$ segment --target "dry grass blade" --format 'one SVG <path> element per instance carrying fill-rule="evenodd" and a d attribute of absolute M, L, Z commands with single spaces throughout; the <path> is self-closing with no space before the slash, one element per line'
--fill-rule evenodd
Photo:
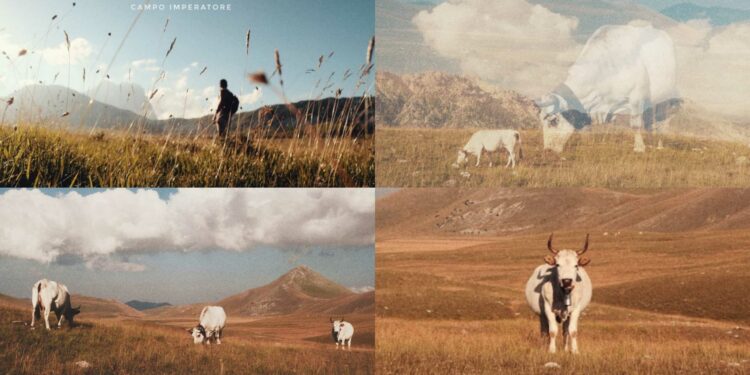
<path fill-rule="evenodd" d="M 176 41 L 176 36 L 171 43 L 169 48 L 165 56 L 165 58 L 169 56 L 169 55 L 172 51 L 175 45 Z"/>
<path fill-rule="evenodd" d="M 204 67 L 199 74 L 200 75 L 204 74 L 207 70 L 207 66 L 204 66 Z"/>
<path fill-rule="evenodd" d="M 69 37 L 68 33 L 64 30 L 65 40 L 66 46 L 69 54 L 70 50 L 70 46 L 71 46 Z"/>
<path fill-rule="evenodd" d="M 18 53 L 19 58 L 21 56 L 22 56 L 26 55 L 28 51 L 25 49 L 21 49 Z"/>
<path fill-rule="evenodd" d="M 167 18 L 165 22 L 165 24 L 163 28 L 163 32 L 166 32 L 166 30 L 168 26 L 169 22 L 169 18 Z"/>
<path fill-rule="evenodd" d="M 6 102 L 7 106 L 9 106 L 13 104 L 14 102 L 14 97 L 10 97 Z"/>
<path fill-rule="evenodd" d="M 375 46 L 375 36 L 373 36 L 370 40 L 367 51 L 366 60 L 366 62 L 369 66 L 372 62 L 372 59 Z"/>
<path fill-rule="evenodd" d="M 58 17 L 55 13 L 55 16 L 54 14 L 51 20 L 54 20 Z"/>
<path fill-rule="evenodd" d="M 61 117 L 65 117 L 71 114 L 69 113 L 71 112 L 66 111 L 61 115 Z"/>
<path fill-rule="evenodd" d="M 267 77 L 265 73 L 261 71 L 262 72 L 259 72 L 248 74 L 248 79 L 251 83 L 267 85 L 268 81 Z"/>
<path fill-rule="evenodd" d="M 151 94 L 150 93 L 149 100 L 153 99 L 153 97 L 157 94 L 158 90 L 159 89 L 155 89 Z"/>
<path fill-rule="evenodd" d="M 280 54 L 278 49 L 276 49 L 274 53 L 275 61 L 275 72 L 279 74 L 281 77 L 282 73 L 282 65 L 280 61 Z"/>
<path fill-rule="evenodd" d="M 249 53 L 250 41 L 251 30 L 249 29 L 248 29 L 246 35 L 246 55 L 250 54 Z"/>

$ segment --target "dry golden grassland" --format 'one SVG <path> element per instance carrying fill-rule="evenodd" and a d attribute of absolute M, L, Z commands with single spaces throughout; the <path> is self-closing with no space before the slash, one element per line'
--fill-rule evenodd
<path fill-rule="evenodd" d="M 750 147 L 737 143 L 704 140 L 670 135 L 643 133 L 647 148 L 645 153 L 633 153 L 634 132 L 626 129 L 599 128 L 574 134 L 566 145 L 561 155 L 543 151 L 541 130 L 521 130 L 524 159 L 515 170 L 504 168 L 508 153 L 492 156 L 495 167 L 488 167 L 488 157 L 483 155 L 481 167 L 474 167 L 475 157 L 464 167 L 453 168 L 459 149 L 463 147 L 475 130 L 467 129 L 402 129 L 378 127 L 376 134 L 376 163 L 377 185 L 383 187 L 568 187 L 651 188 L 718 186 L 734 187 L 750 185 Z M 655 149 L 660 139 L 664 149 Z"/>
<path fill-rule="evenodd" d="M 677 374 L 750 374 L 750 294 L 742 290 L 750 282 L 749 255 L 745 249 L 750 245 L 750 235 L 741 230 L 717 232 L 657 233 L 624 232 L 607 236 L 595 233 L 588 254 L 593 261 L 586 267 L 594 285 L 593 301 L 580 320 L 578 341 L 581 354 L 577 356 L 562 352 L 548 354 L 540 333 L 539 321 L 526 304 L 523 290 L 527 279 L 546 253 L 546 233 L 483 238 L 479 241 L 467 241 L 466 237 L 433 236 L 425 239 L 419 247 L 420 237 L 392 238 L 377 243 L 377 295 L 376 358 L 379 373 L 386 374 Z M 584 234 L 579 232 L 555 232 L 558 247 L 579 246 Z M 560 368 L 545 368 L 548 362 L 555 362 Z M 443 242 L 442 246 L 433 245 L 439 240 Z"/>
<path fill-rule="evenodd" d="M 373 143 L 372 138 L 326 137 L 283 139 L 259 137 L 246 141 L 168 136 L 143 136 L 114 132 L 98 133 L 93 135 L 22 125 L 15 131 L 8 127 L 0 127 L 0 186 L 23 187 L 163 187 L 186 186 L 256 187 L 299 186 L 319 187 L 340 186 L 375 186 Z"/>
<path fill-rule="evenodd" d="M 195 345 L 183 329 L 133 321 L 85 321 L 77 327 L 48 331 L 41 329 L 31 330 L 26 326 L 9 324 L 15 320 L 29 320 L 28 311 L 2 308 L 0 312 L 0 374 L 33 374 L 38 375 L 69 374 L 270 374 L 370 374 L 374 372 L 374 355 L 372 350 L 335 350 L 333 345 L 280 343 L 262 339 L 253 340 L 232 336 L 231 329 L 227 328 L 226 335 L 221 345 Z M 78 361 L 87 361 L 91 367 L 86 369 L 78 366 Z"/>

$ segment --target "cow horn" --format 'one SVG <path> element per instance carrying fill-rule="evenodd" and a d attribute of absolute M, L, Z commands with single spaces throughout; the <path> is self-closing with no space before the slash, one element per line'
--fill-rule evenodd
<path fill-rule="evenodd" d="M 333 323 L 333 321 L 332 317 L 329 317 L 330 322 Z"/>
<path fill-rule="evenodd" d="M 554 253 L 552 254 L 557 254 L 558 252 L 552 245 L 553 237 L 554 233 L 551 233 L 549 237 L 547 242 L 547 246 L 550 252 Z"/>
<path fill-rule="evenodd" d="M 579 256 L 583 254 L 587 251 L 589 243 L 589 234 L 587 233 L 585 242 L 583 248 L 579 251 L 577 253 Z"/>

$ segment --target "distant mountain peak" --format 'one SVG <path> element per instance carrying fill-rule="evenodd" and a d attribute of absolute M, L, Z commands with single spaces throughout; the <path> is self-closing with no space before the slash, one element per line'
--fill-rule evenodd
<path fill-rule="evenodd" d="M 226 298 L 217 303 L 229 311 L 250 315 L 268 315 L 290 313 L 302 309 L 308 305 L 337 299 L 343 297 L 354 295 L 352 291 L 345 287 L 336 283 L 305 265 L 301 265 L 290 270 L 269 284 L 248 290 Z"/>
<path fill-rule="evenodd" d="M 165 302 L 151 302 L 135 300 L 132 300 L 125 303 L 127 305 L 139 311 L 147 310 L 165 306 L 173 306 L 169 303 Z"/>

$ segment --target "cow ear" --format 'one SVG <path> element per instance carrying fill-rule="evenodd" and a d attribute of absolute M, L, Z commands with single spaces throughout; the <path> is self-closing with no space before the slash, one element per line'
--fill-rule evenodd
<path fill-rule="evenodd" d="M 550 265 L 554 265 L 556 264 L 556 260 L 555 260 L 554 256 L 550 255 L 548 255 L 544 257 L 544 261 L 548 264 Z"/>
<path fill-rule="evenodd" d="M 186 329 L 186 331 L 192 335 L 193 329 L 194 328 L 190 328 Z"/>
<path fill-rule="evenodd" d="M 581 266 L 585 266 L 590 263 L 590 259 L 587 257 L 580 257 L 578 261 L 578 264 Z"/>

